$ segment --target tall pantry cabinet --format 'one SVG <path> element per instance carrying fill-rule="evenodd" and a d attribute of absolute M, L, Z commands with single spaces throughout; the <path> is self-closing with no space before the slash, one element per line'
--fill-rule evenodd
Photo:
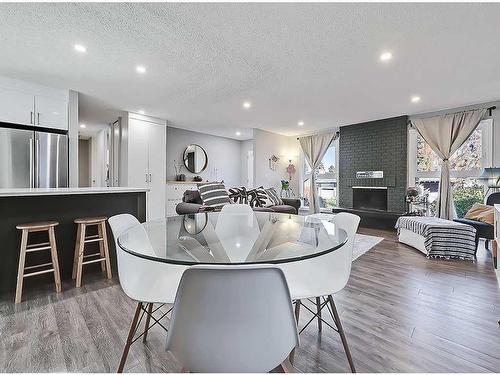
<path fill-rule="evenodd" d="M 124 121 L 122 135 L 122 150 L 121 154 L 125 169 L 121 175 L 121 181 L 120 185 L 131 187 L 141 187 L 149 189 L 147 196 L 147 219 L 150 220 L 165 218 L 166 163 L 166 121 L 148 116 L 133 113 L 129 113 L 128 117 L 128 121 Z"/>

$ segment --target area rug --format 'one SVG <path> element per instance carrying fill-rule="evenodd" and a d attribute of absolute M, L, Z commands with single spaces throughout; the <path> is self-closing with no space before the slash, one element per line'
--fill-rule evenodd
<path fill-rule="evenodd" d="M 352 258 L 353 261 L 361 256 L 367 252 L 384 239 L 385 238 L 381 237 L 360 234 L 356 234 L 355 239 Z"/>

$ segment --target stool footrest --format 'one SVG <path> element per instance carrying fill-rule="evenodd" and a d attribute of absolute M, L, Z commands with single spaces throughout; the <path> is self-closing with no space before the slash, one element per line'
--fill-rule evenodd
<path fill-rule="evenodd" d="M 26 253 L 34 252 L 39 251 L 46 250 L 50 250 L 51 248 L 50 244 L 49 246 L 35 247 L 30 248 L 26 250 Z"/>
<path fill-rule="evenodd" d="M 34 269 L 48 266 L 52 266 L 54 264 L 51 262 L 47 262 L 49 263 L 44 263 L 44 264 L 28 266 L 23 269 L 27 270 L 30 269 Z"/>
<path fill-rule="evenodd" d="M 28 244 L 26 248 L 28 249 L 40 246 L 45 246 L 50 245 L 50 242 L 44 242 L 44 243 Z"/>
<path fill-rule="evenodd" d="M 86 239 L 90 237 L 86 237 L 84 241 L 84 243 L 100 242 L 103 241 L 103 238 L 96 238 Z"/>
<path fill-rule="evenodd" d="M 24 278 L 37 275 L 43 274 L 51 272 L 54 272 L 54 269 L 52 268 L 50 269 L 39 271 L 33 272 L 26 274 L 23 275 Z"/>
<path fill-rule="evenodd" d="M 91 260 L 83 262 L 82 261 L 82 265 L 84 265 L 98 262 L 102 262 L 106 260 L 106 258 L 101 258 L 97 259 Z"/>
<path fill-rule="evenodd" d="M 101 254 L 99 253 L 94 253 L 92 254 L 85 255 L 83 256 L 84 260 L 86 258 L 97 256 L 101 256 Z"/>

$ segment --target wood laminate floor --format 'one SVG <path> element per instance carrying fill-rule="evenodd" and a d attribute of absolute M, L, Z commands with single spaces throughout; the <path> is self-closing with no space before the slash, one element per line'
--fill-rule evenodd
<path fill-rule="evenodd" d="M 481 248 L 476 263 L 462 261 L 428 260 L 419 252 L 397 242 L 393 232 L 361 229 L 361 233 L 385 237 L 385 239 L 353 263 L 351 278 L 346 288 L 334 297 L 344 326 L 358 372 L 500 372 L 500 293 L 489 255 Z M 116 370 L 135 306 L 122 292 L 117 280 L 106 280 L 98 275 L 84 277 L 84 286 L 78 291 L 69 283 L 63 284 L 63 293 L 53 293 L 51 286 L 34 291 L 27 288 L 20 305 L 14 306 L 12 296 L 4 296 L 0 301 L 0 371 L 11 372 L 112 372 Z M 319 335 L 316 324 L 312 323 L 301 335 L 301 343 L 295 355 L 295 366 L 302 372 L 347 372 L 348 366 L 338 335 L 325 326 Z M 133 345 L 125 368 L 126 372 L 175 372 L 181 369 L 169 353 L 164 352 L 165 334 L 161 328 L 154 326 L 145 344 L 140 340 Z M 309 319 L 306 310 L 301 310 L 301 326 Z"/>

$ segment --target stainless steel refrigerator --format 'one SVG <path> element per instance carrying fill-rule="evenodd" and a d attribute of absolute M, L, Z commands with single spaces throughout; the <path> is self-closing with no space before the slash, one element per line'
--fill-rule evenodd
<path fill-rule="evenodd" d="M 0 128 L 0 188 L 49 188 L 68 187 L 68 139 L 66 135 L 60 134 L 19 129 Z"/>

